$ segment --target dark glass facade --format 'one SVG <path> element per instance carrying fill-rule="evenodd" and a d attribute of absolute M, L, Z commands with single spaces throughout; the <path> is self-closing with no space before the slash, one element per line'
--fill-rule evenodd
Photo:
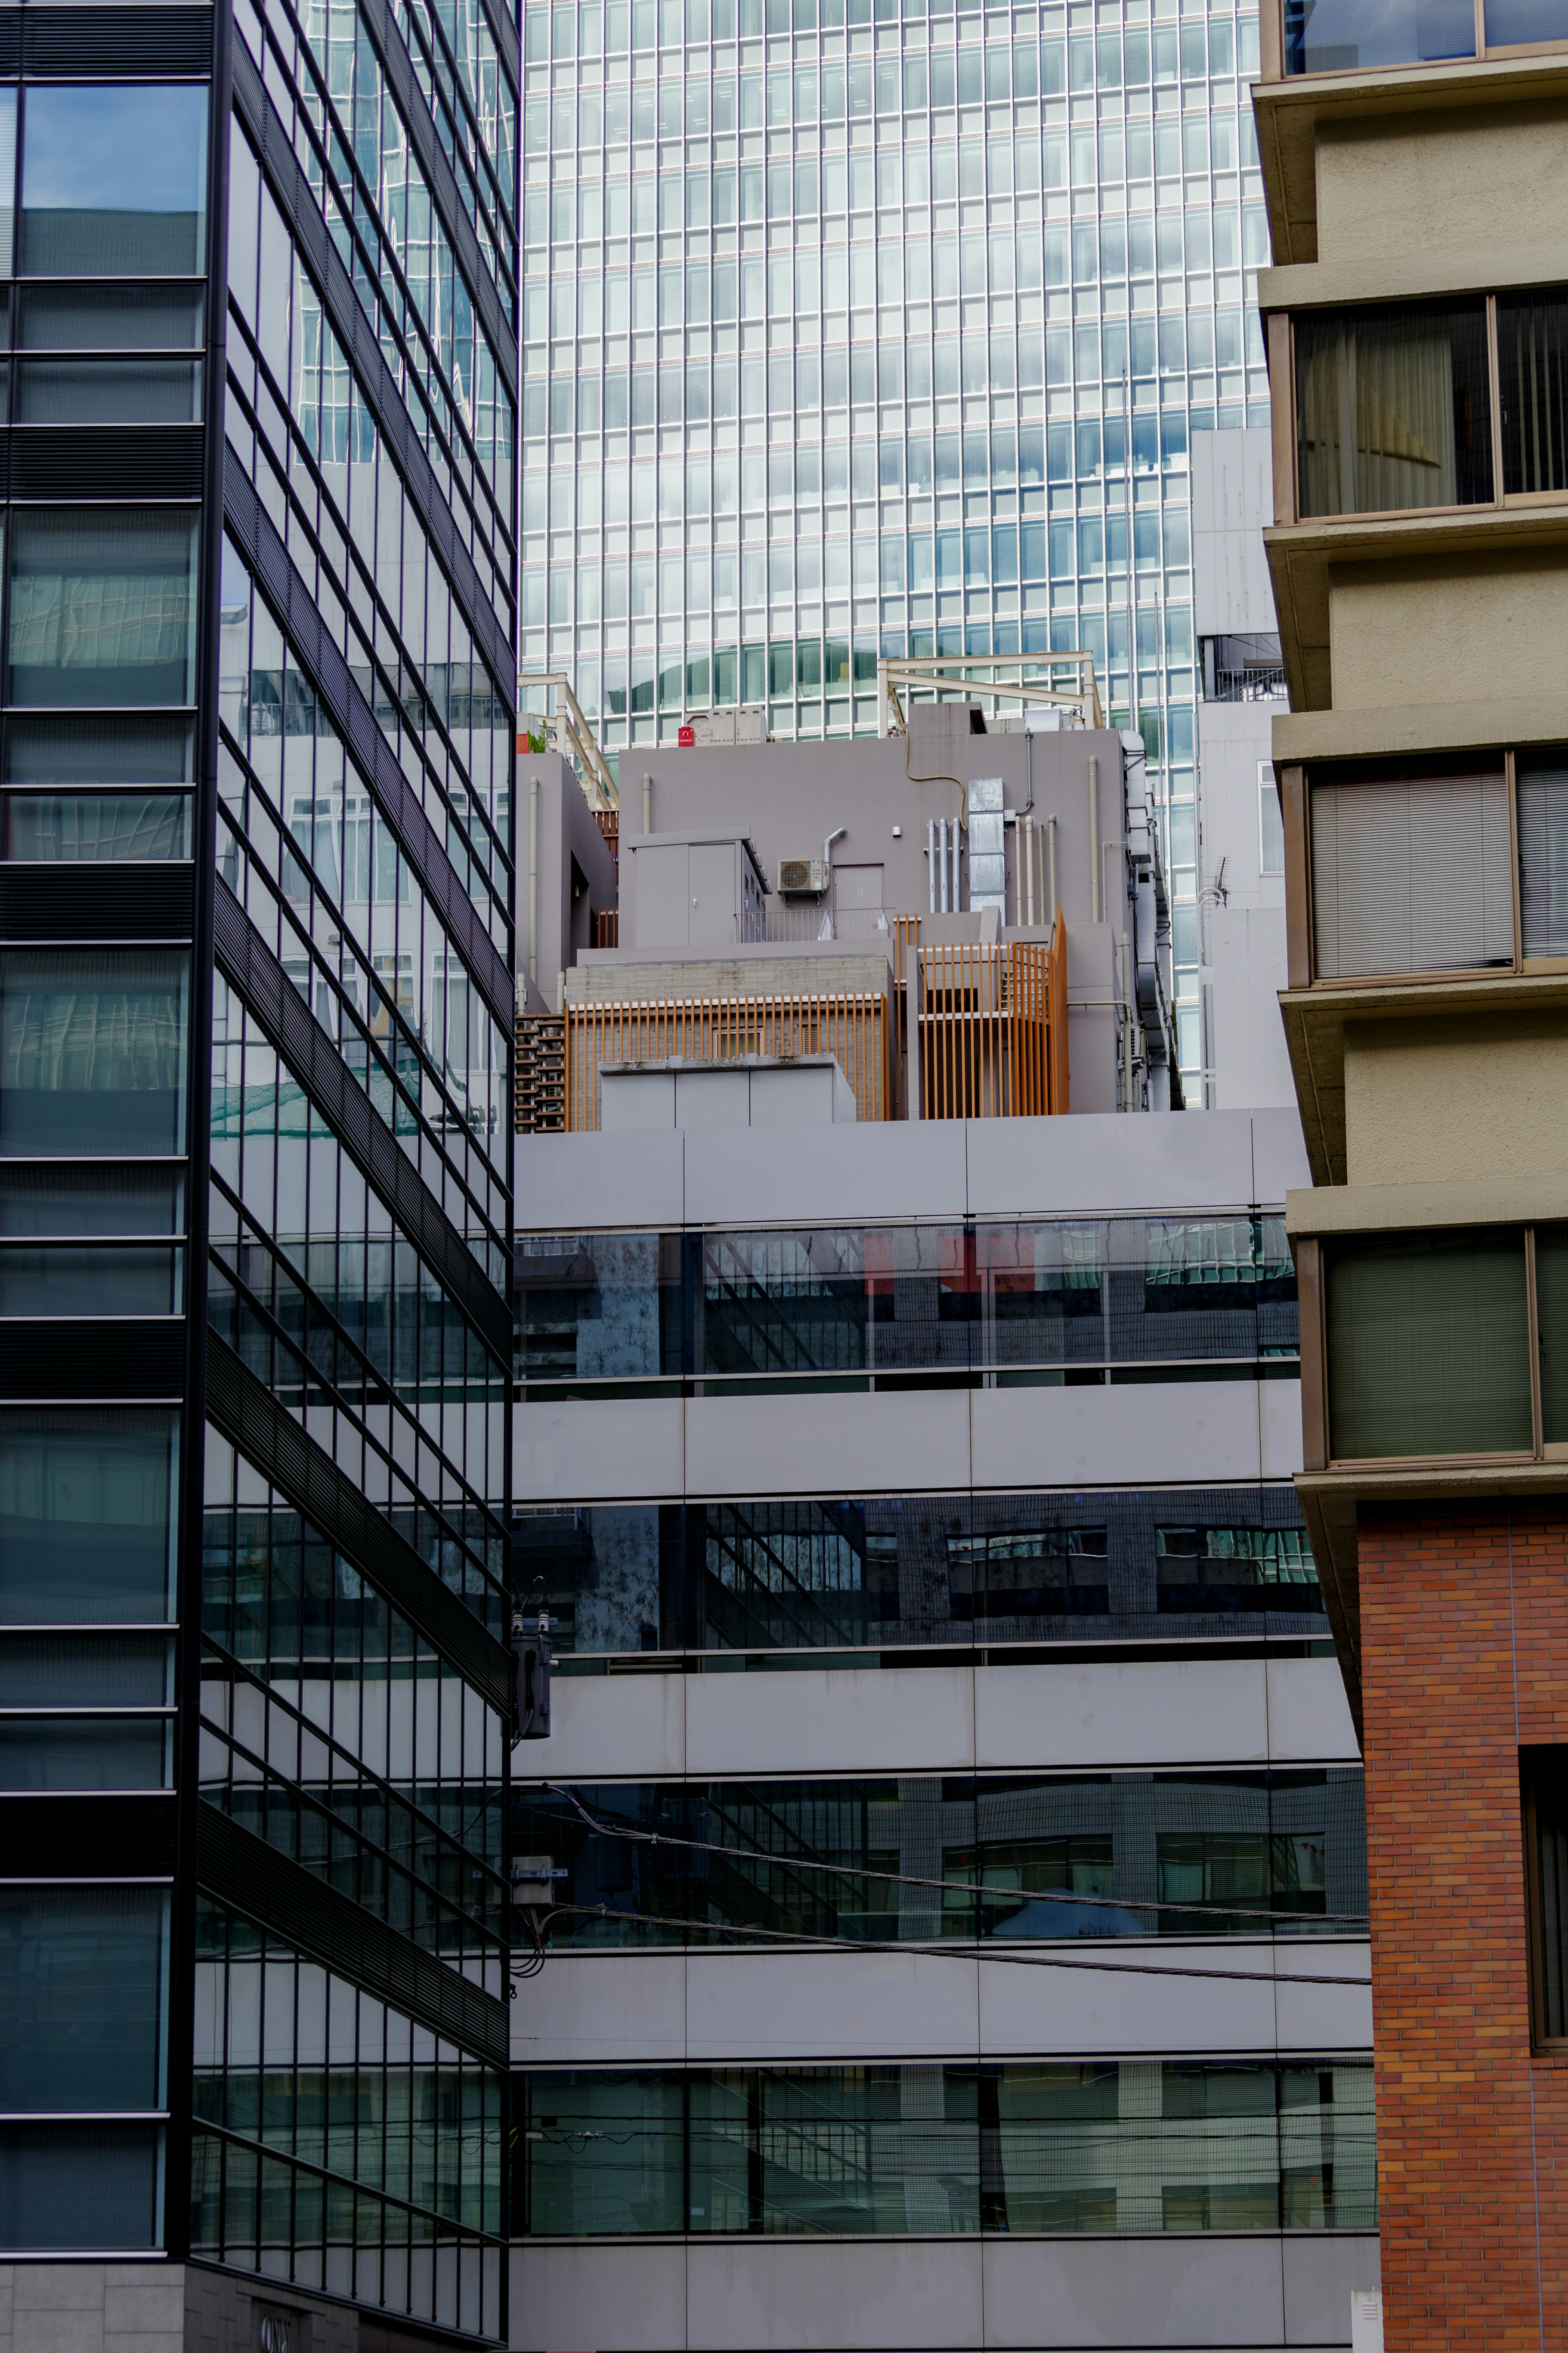
<path fill-rule="evenodd" d="M 485 0 L 367 0 L 331 11 L 240 5 L 58 18 L 39 7 L 0 9 L 0 314 L 5 335 L 0 835 L 0 2253 L 189 2254 L 472 2337 L 504 2335 L 507 1969 L 502 1859 L 511 1697 L 508 1601 L 517 31 Z"/>

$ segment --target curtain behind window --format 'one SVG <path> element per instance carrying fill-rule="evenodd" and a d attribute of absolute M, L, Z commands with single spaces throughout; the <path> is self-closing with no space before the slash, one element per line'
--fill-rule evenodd
<path fill-rule="evenodd" d="M 1568 488 L 1568 292 L 1551 296 L 1500 297 L 1497 302 L 1504 489 L 1508 492 L 1554 491 Z"/>
<path fill-rule="evenodd" d="M 1295 325 L 1300 506 L 1304 516 L 1436 508 L 1490 501 L 1492 491 L 1483 302 L 1460 305 L 1408 304 L 1300 315 Z"/>
<path fill-rule="evenodd" d="M 1313 784 L 1310 797 L 1314 949 L 1319 977 L 1465 969 L 1511 964 L 1513 949 L 1511 860 L 1506 778 L 1500 768 L 1491 773 Z"/>
<path fill-rule="evenodd" d="M 1338 1243 L 1329 1251 L 1327 1289 L 1331 1451 L 1338 1459 L 1528 1452 L 1533 1443 L 1523 1232 L 1518 1228 L 1482 1228 L 1403 1235 L 1380 1233 Z"/>
<path fill-rule="evenodd" d="M 1568 956 L 1568 760 L 1561 754 L 1519 759 L 1515 762 L 1522 950 L 1525 956 Z"/>

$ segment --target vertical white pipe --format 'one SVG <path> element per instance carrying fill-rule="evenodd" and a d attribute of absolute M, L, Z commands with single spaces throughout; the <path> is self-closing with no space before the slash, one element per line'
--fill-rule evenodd
<path fill-rule="evenodd" d="M 1053 814 L 1047 820 L 1049 839 L 1049 904 L 1046 911 L 1044 919 L 1054 926 L 1058 902 L 1057 856 L 1057 817 Z"/>
<path fill-rule="evenodd" d="M 651 833 L 651 817 L 653 779 L 650 773 L 645 772 L 642 780 L 642 829 L 645 837 Z"/>
<path fill-rule="evenodd" d="M 927 843 L 929 911 L 932 915 L 937 912 L 938 901 L 937 853 L 936 847 L 936 819 L 929 819 Z"/>
<path fill-rule="evenodd" d="M 530 980 L 537 986 L 538 959 L 539 873 L 539 808 L 540 777 L 534 774 L 530 783 L 528 972 Z"/>
<path fill-rule="evenodd" d="M 1101 919 L 1101 866 L 1099 817 L 1099 764 L 1097 755 L 1090 755 L 1088 764 L 1091 871 L 1090 920 L 1097 924 Z"/>

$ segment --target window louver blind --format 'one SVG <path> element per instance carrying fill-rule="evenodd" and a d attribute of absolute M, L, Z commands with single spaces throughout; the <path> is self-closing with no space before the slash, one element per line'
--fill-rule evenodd
<path fill-rule="evenodd" d="M 1311 800 L 1314 946 L 1319 977 L 1465 969 L 1510 963 L 1512 955 L 1512 897 L 1506 780 L 1499 773 L 1313 786 Z"/>

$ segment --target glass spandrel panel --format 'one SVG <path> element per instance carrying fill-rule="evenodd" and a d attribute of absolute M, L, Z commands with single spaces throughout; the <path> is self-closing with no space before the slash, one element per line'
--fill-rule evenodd
<path fill-rule="evenodd" d="M 1519 840 L 1521 951 L 1524 957 L 1568 957 L 1568 759 L 1559 753 L 1531 756 L 1521 754 L 1516 759 L 1516 812 Z"/>
<path fill-rule="evenodd" d="M 46 1248 L 0 1247 L 0 1318 L 163 1316 L 180 1314 L 184 1302 L 184 1254 L 182 1250 L 153 1247 L 85 1247 L 59 1243 Z"/>
<path fill-rule="evenodd" d="M 188 860 L 191 855 L 192 803 L 184 794 L 8 794 L 0 804 L 0 857 L 6 860 L 40 863 Z"/>
<path fill-rule="evenodd" d="M 1469 0 L 1373 0 L 1370 6 L 1356 5 L 1355 0 L 1285 0 L 1286 72 L 1292 75 L 1363 70 L 1381 66 L 1433 61 L 1474 56 L 1474 12 Z M 1492 39 L 1489 9 L 1489 45 Z"/>
<path fill-rule="evenodd" d="M 0 2050 L 0 2106 L 10 2113 L 157 2109 L 163 2105 L 167 1895 L 163 1889 L 29 1886 L 0 1889 L 0 2013 L 8 2024 Z"/>
<path fill-rule="evenodd" d="M 0 90 L 0 277 L 10 278 L 15 261 L 15 205 L 17 113 L 17 91 L 14 88 Z"/>
<path fill-rule="evenodd" d="M 10 534 L 9 697 L 13 702 L 49 705 L 186 704 L 195 700 L 196 522 L 191 513 L 127 510 L 23 512 L 14 516 Z"/>
<path fill-rule="evenodd" d="M 0 2124 L 0 2247 L 32 2253 L 100 2253 L 153 2249 L 163 2238 L 163 2128 L 155 2125 Z"/>
<path fill-rule="evenodd" d="M 1331 1452 L 1341 1460 L 1530 1452 L 1533 1441 L 1523 1232 L 1516 1227 L 1358 1237 L 1333 1244 L 1326 1255 Z"/>
<path fill-rule="evenodd" d="M 89 1165 L 0 1163 L 0 1237 L 146 1236 L 182 1233 L 184 1227 L 184 1172 L 133 1165 L 118 1168 Z"/>
<path fill-rule="evenodd" d="M 25 715 L 13 712 L 5 723 L 4 776 L 8 783 L 36 785 L 156 785 L 187 783 L 194 778 L 194 726 L 191 720 L 174 713 L 121 711 L 110 715 L 74 712 Z"/>
<path fill-rule="evenodd" d="M 197 275 L 205 268 L 205 218 L 207 86 L 195 85 L 37 86 L 28 89 L 22 174 L 22 267 L 28 274 L 97 277 L 147 274 Z"/>
<path fill-rule="evenodd" d="M 1568 487 L 1568 293 L 1559 290 L 1549 295 L 1500 296 L 1497 303 L 1503 487 L 1505 493 L 1546 493 Z M 1568 9 L 1558 10 L 1568 28 Z"/>
<path fill-rule="evenodd" d="M 170 1723 L 162 1717 L 0 1717 L 0 1791 L 10 1793 L 148 1791 L 171 1786 L 172 1738 Z"/>
<path fill-rule="evenodd" d="M 17 289 L 16 349 L 71 351 L 196 349 L 202 343 L 205 295 L 200 287 L 101 283 L 76 285 L 30 285 Z"/>
<path fill-rule="evenodd" d="M 184 1147 L 189 963 L 187 955 L 143 952 L 16 952 L 0 957 L 0 1156 L 48 1155 L 179 1155 Z"/>
<path fill-rule="evenodd" d="M 1310 797 L 1315 970 L 1319 978 L 1508 966 L 1513 956 L 1511 856 L 1506 778 L 1500 766 L 1495 772 L 1312 785 Z"/>
<path fill-rule="evenodd" d="M 174 1652 L 172 1641 L 162 1634 L 50 1632 L 0 1635 L 0 1707 L 97 1707 L 109 1708 L 163 1707 L 174 1699 Z"/>
<path fill-rule="evenodd" d="M 1300 509 L 1303 517 L 1450 507 L 1490 501 L 1493 494 L 1484 303 L 1410 304 L 1299 314 L 1294 322 Z"/>
<path fill-rule="evenodd" d="M 174 1414 L 21 1409 L 0 1411 L 0 1622 L 16 1626 L 165 1622 L 172 1615 L 176 1509 L 177 1418 Z"/>
<path fill-rule="evenodd" d="M 1568 38 L 1568 10 L 1560 0 L 1486 0 L 1484 14 L 1485 37 L 1489 52 L 1496 48 L 1548 42 L 1559 43 Z"/>
<path fill-rule="evenodd" d="M 194 423 L 201 419 L 201 370 L 199 362 L 174 360 L 134 363 L 50 359 L 16 363 L 13 421 L 19 425 Z"/>

